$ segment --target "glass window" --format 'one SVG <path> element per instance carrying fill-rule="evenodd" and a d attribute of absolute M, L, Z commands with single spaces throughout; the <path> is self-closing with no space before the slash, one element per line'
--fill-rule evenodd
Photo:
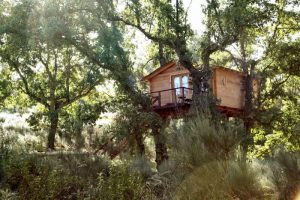
<path fill-rule="evenodd" d="M 189 76 L 185 75 L 183 76 L 182 77 L 182 87 L 184 87 L 188 88 L 188 77 Z"/>
<path fill-rule="evenodd" d="M 187 75 L 183 75 L 185 76 L 182 76 L 182 87 L 187 88 L 189 87 L 189 80 Z M 188 90 L 189 89 L 184 89 L 184 96 L 187 96 Z"/>
<path fill-rule="evenodd" d="M 177 89 L 176 90 L 176 95 L 180 95 L 180 91 L 179 87 L 181 87 L 181 81 L 179 76 L 175 77 L 174 77 L 173 81 L 174 79 L 174 88 L 179 88 Z"/>

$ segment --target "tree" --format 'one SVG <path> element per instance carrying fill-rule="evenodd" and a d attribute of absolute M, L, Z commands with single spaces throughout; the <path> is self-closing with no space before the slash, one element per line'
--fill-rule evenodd
<path fill-rule="evenodd" d="M 254 52 L 252 47 L 256 45 L 255 40 L 260 34 L 265 27 L 267 23 L 271 21 L 270 8 L 271 6 L 260 0 L 256 1 L 242 1 L 230 0 L 227 2 L 229 5 L 229 12 L 226 14 L 230 15 L 229 19 L 233 20 L 238 18 L 240 20 L 231 22 L 234 28 L 234 32 L 230 33 L 229 31 L 229 35 L 232 34 L 236 39 L 235 43 L 238 47 L 238 57 L 231 51 L 227 49 L 220 49 L 228 52 L 232 57 L 235 64 L 240 68 L 244 75 L 244 82 L 243 82 L 245 94 L 243 117 L 245 128 L 245 140 L 243 145 L 245 156 L 244 154 L 244 159 L 246 158 L 246 154 L 249 142 L 250 135 L 253 122 L 252 116 L 253 112 L 253 98 L 254 94 L 253 90 L 253 83 L 255 76 L 255 72 L 258 61 L 252 58 L 252 55 L 256 52 Z M 218 15 L 219 11 L 219 6 L 213 6 L 214 15 Z M 215 20 L 217 25 L 219 24 L 218 20 Z M 221 31 L 217 36 L 223 32 L 222 28 Z"/>
<path fill-rule="evenodd" d="M 287 10 L 289 6 L 295 6 L 295 2 L 271 2 L 260 0 L 255 1 L 228 1 L 233 4 L 236 10 L 230 13 L 238 15 L 239 20 L 236 27 L 238 39 L 235 44 L 235 49 L 231 48 L 223 49 L 231 56 L 232 62 L 237 67 L 245 74 L 244 82 L 245 98 L 245 104 L 243 116 L 245 128 L 245 137 L 244 148 L 247 153 L 247 146 L 252 142 L 251 131 L 254 127 L 264 124 L 267 132 L 272 132 L 276 129 L 273 123 L 281 118 L 279 109 L 274 109 L 274 103 L 268 104 L 271 102 L 278 101 L 278 95 L 282 96 L 284 86 L 287 82 L 289 78 L 285 76 L 291 72 L 295 63 L 297 63 L 297 59 L 291 59 L 295 49 L 288 44 L 289 48 L 282 47 L 282 41 L 287 39 L 289 34 L 294 34 L 290 30 L 286 30 L 286 18 L 293 22 L 296 15 L 292 12 Z M 253 83 L 254 79 L 259 80 L 260 84 L 258 96 L 254 97 L 254 90 Z M 290 55 L 284 57 L 279 54 L 281 47 L 285 49 L 284 54 Z M 273 86 L 265 82 L 273 83 Z M 292 70 L 294 75 L 297 71 Z M 282 73 L 286 75 L 281 76 Z M 268 87 L 272 88 L 270 91 Z M 288 100 L 291 102 L 292 98 Z M 281 120 L 285 121 L 283 117 Z"/>
<path fill-rule="evenodd" d="M 72 19 L 66 14 L 67 3 L 56 1 L 39 2 L 34 0 L 21 2 L 12 7 L 8 15 L 1 20 L 4 25 L 1 32 L 1 41 L 3 44 L 0 51 L 1 61 L 7 63 L 13 71 L 18 77 L 17 83 L 20 89 L 29 96 L 31 100 L 41 104 L 47 109 L 50 123 L 47 148 L 54 149 L 54 144 L 58 123 L 60 111 L 67 106 L 87 95 L 99 84 L 104 80 L 105 73 L 96 65 L 92 63 L 83 55 L 70 45 L 61 40 L 62 35 L 71 30 L 66 30 L 66 24 L 72 23 Z"/>
<path fill-rule="evenodd" d="M 69 1 L 68 8 L 72 14 L 73 18 L 79 18 L 80 20 L 76 22 L 76 27 L 69 24 L 68 28 L 72 29 L 73 34 L 65 34 L 62 40 L 76 48 L 82 55 L 86 56 L 89 61 L 100 68 L 106 71 L 110 79 L 114 80 L 117 92 L 121 94 L 125 94 L 127 98 L 127 104 L 133 104 L 139 112 L 144 112 L 145 115 L 157 115 L 152 111 L 149 97 L 140 90 L 133 75 L 131 62 L 129 60 L 127 52 L 123 48 L 122 26 L 113 21 L 109 20 L 110 15 L 116 11 L 111 1 L 96 1 L 90 0 L 83 3 L 79 3 L 76 1 Z M 167 159 L 167 150 L 165 142 L 161 139 L 155 141 L 158 161 L 159 165 L 163 160 Z M 156 131 L 156 135 L 162 138 L 161 133 Z M 136 135 L 139 139 L 142 135 Z M 92 39 L 89 35 L 93 35 Z"/>
<path fill-rule="evenodd" d="M 207 39 L 204 39 L 203 45 L 201 46 L 203 67 L 202 70 L 197 69 L 194 65 L 190 51 L 187 46 L 187 42 L 192 34 L 192 32 L 187 21 L 187 13 L 183 8 L 182 1 L 178 0 L 173 4 L 170 0 L 142 1 L 136 1 L 132 0 L 125 3 L 126 7 L 122 13 L 111 13 L 109 19 L 113 21 L 117 21 L 129 26 L 133 27 L 140 31 L 149 39 L 161 45 L 171 48 L 176 54 L 180 63 L 188 69 L 193 79 L 193 91 L 194 105 L 205 107 L 209 107 L 204 101 L 197 103 L 196 102 L 206 98 L 206 95 L 202 94 L 202 86 L 208 87 L 207 83 L 210 76 L 209 62 L 209 58 L 211 54 L 231 44 L 237 40 L 237 38 L 231 34 L 225 34 L 227 32 L 223 32 L 224 34 L 219 37 L 219 41 L 211 42 L 209 33 Z M 228 29 L 228 32 L 233 33 L 234 29 Z M 220 17 L 226 17 L 226 15 L 221 15 L 218 19 L 223 19 Z M 207 102 L 211 104 L 216 102 Z M 222 26 L 224 24 L 218 23 Z"/>
<path fill-rule="evenodd" d="M 0 107 L 3 107 L 4 105 L 4 101 L 11 95 L 12 91 L 12 85 L 10 81 L 10 71 L 5 68 L 0 66 Z"/>

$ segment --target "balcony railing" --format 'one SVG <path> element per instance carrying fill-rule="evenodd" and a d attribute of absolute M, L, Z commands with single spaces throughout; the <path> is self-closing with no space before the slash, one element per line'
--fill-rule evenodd
<path fill-rule="evenodd" d="M 192 93 L 193 89 L 192 88 L 182 87 L 178 87 L 176 88 L 166 89 L 164 90 L 152 92 L 150 93 L 152 106 L 155 107 L 160 107 L 174 105 L 174 106 L 186 104 L 190 104 L 192 100 Z"/>

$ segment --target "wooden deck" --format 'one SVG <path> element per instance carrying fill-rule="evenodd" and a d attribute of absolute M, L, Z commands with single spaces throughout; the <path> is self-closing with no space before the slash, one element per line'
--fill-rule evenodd
<path fill-rule="evenodd" d="M 157 113 L 162 117 L 165 118 L 169 117 L 174 118 L 178 118 L 183 117 L 187 115 L 191 105 L 192 105 L 192 88 L 178 87 L 179 88 L 174 88 L 158 91 L 152 92 L 150 93 L 152 105 L 153 110 Z M 228 117 L 233 117 L 240 116 L 242 113 L 242 109 L 237 109 L 224 106 L 217 105 L 217 109 L 222 113 Z M 165 93 L 169 93 L 167 95 L 173 97 L 168 101 L 162 100 L 162 95 L 163 97 Z"/>

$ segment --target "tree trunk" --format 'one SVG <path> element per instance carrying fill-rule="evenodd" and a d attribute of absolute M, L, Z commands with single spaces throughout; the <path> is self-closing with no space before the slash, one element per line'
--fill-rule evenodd
<path fill-rule="evenodd" d="M 251 115 L 253 108 L 253 101 L 252 103 L 253 97 L 253 84 L 252 86 L 253 80 L 253 73 L 255 65 L 255 63 L 251 63 L 247 62 L 246 57 L 246 52 L 245 48 L 246 42 L 246 38 L 247 36 L 244 30 L 241 30 L 241 36 L 240 40 L 242 59 L 241 64 L 243 71 L 245 75 L 244 80 L 245 96 L 244 107 L 244 115 L 243 113 L 245 132 L 245 138 L 242 144 L 242 161 L 246 161 L 247 157 L 248 147 L 251 142 L 251 135 L 252 119 Z"/>
<path fill-rule="evenodd" d="M 176 53 L 179 59 L 180 64 L 183 66 L 188 70 L 189 70 L 190 74 L 193 79 L 193 95 L 197 95 L 201 93 L 200 85 L 201 85 L 202 76 L 201 72 L 196 69 L 195 68 L 192 63 L 191 58 L 188 56 L 187 55 L 188 53 L 186 49 L 179 46 L 180 47 L 176 47 Z"/>
<path fill-rule="evenodd" d="M 178 49 L 176 52 L 179 58 L 179 62 L 187 69 L 188 69 L 192 78 L 193 82 L 193 93 L 192 100 L 193 98 L 193 103 L 190 109 L 190 114 L 201 113 L 203 113 L 207 115 L 211 115 L 211 113 L 214 113 L 216 102 L 213 97 L 210 93 L 210 87 L 208 83 L 211 76 L 211 72 L 209 66 L 209 54 L 207 54 L 206 60 L 202 61 L 204 62 L 204 68 L 201 70 L 196 69 L 192 63 L 192 60 L 189 55 L 188 51 L 183 49 Z M 183 47 L 178 47 L 181 48 Z"/>
<path fill-rule="evenodd" d="M 159 127 L 153 127 L 152 130 L 152 132 L 154 139 L 155 144 L 156 158 L 155 160 L 157 164 L 157 169 L 159 169 L 160 165 L 166 160 L 168 159 L 168 155 L 166 143 L 166 140 L 164 136 L 161 131 L 161 128 Z"/>
<path fill-rule="evenodd" d="M 83 124 L 82 120 L 80 119 L 78 120 L 77 121 L 75 127 L 75 144 L 76 150 L 79 150 L 84 147 L 84 137 L 82 136 Z"/>
<path fill-rule="evenodd" d="M 250 74 L 247 74 L 244 81 L 245 81 L 245 97 L 244 116 L 244 120 L 245 134 L 245 138 L 243 143 L 242 146 L 243 151 L 242 160 L 246 161 L 247 157 L 248 147 L 251 142 L 251 130 L 253 121 L 251 115 L 253 108 L 253 88 L 252 84 L 253 80 L 253 70 L 250 70 Z"/>
<path fill-rule="evenodd" d="M 145 146 L 143 141 L 143 137 L 142 134 L 141 134 L 137 132 L 135 134 L 135 139 L 137 143 L 137 146 L 138 152 L 140 156 L 144 156 L 145 154 Z"/>
<path fill-rule="evenodd" d="M 179 62 L 189 71 L 193 81 L 193 109 L 198 107 L 199 106 L 204 109 L 209 107 L 210 102 L 207 94 L 206 90 L 208 93 L 209 89 L 208 81 L 210 77 L 209 60 L 209 54 L 205 57 L 207 62 L 204 62 L 204 69 L 202 70 L 201 71 L 195 68 L 192 62 L 192 59 L 184 41 L 180 42 L 181 41 L 177 41 L 177 46 L 175 47 L 175 51 L 179 59 Z"/>
<path fill-rule="evenodd" d="M 167 63 L 166 59 L 164 55 L 164 45 L 160 42 L 158 43 L 158 47 L 159 53 L 158 51 L 159 57 L 160 66 L 162 66 L 166 64 Z"/>
<path fill-rule="evenodd" d="M 84 125 L 84 124 L 81 118 L 81 114 L 82 110 L 83 109 L 79 108 L 76 115 L 75 125 L 74 129 L 75 127 L 75 144 L 76 150 L 79 150 L 84 147 L 84 136 L 83 138 L 82 133 Z"/>
<path fill-rule="evenodd" d="M 50 117 L 49 115 L 50 121 L 50 125 L 48 137 L 48 144 L 47 146 L 49 150 L 53 150 L 55 149 L 54 145 L 55 141 L 55 137 L 58 125 L 58 111 L 56 110 L 52 111 L 50 111 Z"/>

